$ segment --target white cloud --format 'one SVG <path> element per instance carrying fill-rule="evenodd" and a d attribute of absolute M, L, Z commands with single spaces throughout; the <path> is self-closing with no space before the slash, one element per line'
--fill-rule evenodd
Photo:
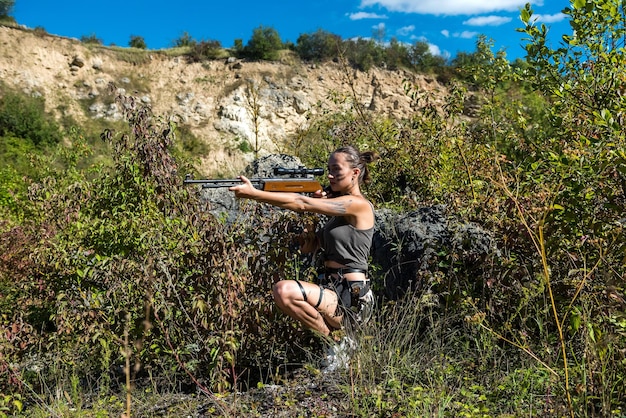
<path fill-rule="evenodd" d="M 451 55 L 448 51 L 442 51 L 439 46 L 436 45 L 431 43 L 428 43 L 429 51 L 433 56 L 440 56 L 445 59 L 449 59 Z"/>
<path fill-rule="evenodd" d="M 397 35 L 402 36 L 406 36 L 413 32 L 415 30 L 415 26 L 413 25 L 408 25 L 410 26 L 405 26 L 401 28 L 396 31 Z"/>
<path fill-rule="evenodd" d="M 479 34 L 479 32 L 469 31 L 463 31 L 461 32 L 455 32 L 450 35 L 454 38 L 468 39 L 471 39 L 475 37 Z"/>
<path fill-rule="evenodd" d="M 478 36 L 479 33 L 478 32 L 468 31 L 462 31 L 459 35 L 458 37 L 464 39 L 470 39 L 475 37 Z"/>
<path fill-rule="evenodd" d="M 377 25 L 372 26 L 372 29 L 375 31 L 385 31 L 386 28 L 384 23 L 380 22 L 382 23 L 375 24 Z"/>
<path fill-rule="evenodd" d="M 474 17 L 464 21 L 462 24 L 472 26 L 499 26 L 508 23 L 513 19 L 509 17 L 491 15 L 489 16 L 484 16 Z"/>
<path fill-rule="evenodd" d="M 387 15 L 381 15 L 374 13 L 359 12 L 355 13 L 347 14 L 350 20 L 354 20 L 373 19 L 387 19 Z"/>
<path fill-rule="evenodd" d="M 437 45 L 430 43 L 428 43 L 429 51 L 431 55 L 437 56 L 441 55 L 441 50 Z"/>
<path fill-rule="evenodd" d="M 489 13 L 499 11 L 517 11 L 526 4 L 529 0 L 493 0 L 489 1 L 481 0 L 361 0 L 361 7 L 380 7 L 393 12 L 397 12 L 440 15 L 467 15 Z M 532 3 L 535 6 L 543 6 L 543 1 L 539 0 Z"/>
<path fill-rule="evenodd" d="M 444 37 L 448 38 L 450 37 L 450 33 L 449 31 L 444 29 L 440 32 Z"/>
<path fill-rule="evenodd" d="M 565 14 L 561 13 L 556 13 L 558 14 L 547 15 L 537 14 L 533 14 L 531 18 L 532 21 L 543 23 L 552 23 L 559 22 L 565 20 L 567 16 Z"/>

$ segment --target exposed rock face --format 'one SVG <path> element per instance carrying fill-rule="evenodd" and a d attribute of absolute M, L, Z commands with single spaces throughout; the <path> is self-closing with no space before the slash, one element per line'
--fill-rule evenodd
<path fill-rule="evenodd" d="M 36 33 L 25 29 L 0 26 L 0 45 L 3 51 L 0 63 L 0 81 L 31 95 L 44 97 L 48 110 L 59 116 L 71 116 L 79 123 L 89 118 L 117 120 L 123 117 L 108 90 L 108 83 L 150 105 L 155 114 L 188 125 L 191 131 L 208 144 L 212 152 L 202 160 L 200 170 L 208 174 L 217 171 L 239 173 L 253 160 L 252 153 L 240 153 L 238 145 L 245 141 L 260 148 L 262 155 L 278 152 L 286 139 L 309 124 L 322 112 L 338 110 L 357 104 L 372 112 L 398 118 L 411 114 L 411 99 L 404 91 L 405 82 L 412 83 L 417 91 L 433 93 L 433 97 L 444 97 L 445 88 L 433 80 L 411 72 L 374 69 L 368 72 L 345 71 L 340 64 L 331 62 L 319 66 L 300 62 L 296 57 L 286 57 L 284 62 L 249 62 L 232 58 L 198 63 L 188 63 L 184 57 L 171 57 L 160 51 L 142 51 L 83 44 L 78 40 Z"/>

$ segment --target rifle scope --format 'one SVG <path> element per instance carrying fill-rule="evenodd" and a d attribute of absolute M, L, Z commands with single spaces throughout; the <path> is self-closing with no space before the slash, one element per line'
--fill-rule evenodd
<path fill-rule="evenodd" d="M 274 167 L 274 175 L 291 175 L 291 177 L 312 175 L 317 176 L 324 174 L 324 168 L 313 168 L 311 169 L 303 167 L 296 168 Z"/>

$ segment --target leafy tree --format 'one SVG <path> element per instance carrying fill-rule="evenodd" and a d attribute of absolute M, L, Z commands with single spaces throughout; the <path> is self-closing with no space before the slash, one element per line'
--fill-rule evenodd
<path fill-rule="evenodd" d="M 381 65 L 384 61 L 385 50 L 383 46 L 377 42 L 371 39 L 358 38 L 358 39 L 347 40 L 343 45 L 344 54 L 350 64 L 364 71 L 368 71 L 371 67 Z"/>
<path fill-rule="evenodd" d="M 193 46 L 197 43 L 196 42 L 191 36 L 188 32 L 183 32 L 183 34 L 173 42 L 175 48 L 176 47 L 189 47 Z"/>
<path fill-rule="evenodd" d="M 11 12 L 14 6 L 15 2 L 15 0 L 0 0 L 0 17 L 4 17 L 8 16 Z"/>
<path fill-rule="evenodd" d="M 131 35 L 129 43 L 129 46 L 134 48 L 143 49 L 147 49 L 147 46 L 143 36 Z"/>
<path fill-rule="evenodd" d="M 342 42 L 341 37 L 320 29 L 312 34 L 303 34 L 298 37 L 296 44 L 295 49 L 301 59 L 306 60 L 322 61 L 330 59 L 337 56 Z"/>
<path fill-rule="evenodd" d="M 244 48 L 243 52 L 245 56 L 252 59 L 265 60 L 277 60 L 279 57 L 279 51 L 283 48 L 283 44 L 278 33 L 274 28 L 259 26 L 253 30 L 253 34 Z"/>
<path fill-rule="evenodd" d="M 556 127 L 551 156 L 546 156 L 545 167 L 563 188 L 556 199 L 563 208 L 558 217 L 571 233 L 580 235 L 591 233 L 604 237 L 610 229 L 598 223 L 599 218 L 610 225 L 622 218 L 625 209 L 626 159 L 626 132 L 624 128 L 626 101 L 626 53 L 624 42 L 626 31 L 624 23 L 624 4 L 610 0 L 591 1 L 577 0 L 563 12 L 570 17 L 571 34 L 565 35 L 557 48 L 549 47 L 546 25 L 534 25 L 532 9 L 527 5 L 520 16 L 527 26 L 522 30 L 530 37 L 526 48 L 529 66 L 525 70 L 525 74 L 535 87 L 549 97 L 552 103 L 550 120 Z"/>
<path fill-rule="evenodd" d="M 502 49 L 495 54 L 492 51 L 494 44 L 493 40 L 489 39 L 484 35 L 479 35 L 476 44 L 476 50 L 470 53 L 464 52 L 458 53 L 451 63 L 456 72 L 461 79 L 469 82 L 479 87 L 488 87 L 491 89 L 504 78 L 509 69 L 509 63 L 506 57 L 506 52 Z M 499 77 L 494 72 L 500 72 Z M 482 84 L 484 83 L 490 84 L 488 86 Z M 498 80 L 494 79 L 495 76 Z"/>
<path fill-rule="evenodd" d="M 386 37 L 386 30 L 384 25 L 378 25 L 380 26 L 375 26 L 372 31 L 372 39 L 376 41 L 379 45 L 384 45 Z"/>
<path fill-rule="evenodd" d="M 445 59 L 442 57 L 433 55 L 427 42 L 421 41 L 417 41 L 407 50 L 408 62 L 418 71 L 427 71 L 436 68 L 442 68 L 445 64 Z"/>
<path fill-rule="evenodd" d="M 474 52 L 459 51 L 451 62 L 451 67 L 458 69 L 468 68 L 476 63 L 477 58 Z M 419 56 L 419 50 L 424 49 L 421 46 L 417 52 Z"/>
<path fill-rule="evenodd" d="M 408 51 L 406 46 L 402 43 L 400 43 L 395 37 L 390 40 L 389 44 L 385 47 L 384 62 L 387 68 L 393 70 L 398 69 L 404 67 L 408 67 L 409 62 L 408 59 Z"/>
<path fill-rule="evenodd" d="M 238 38 L 236 40 L 235 38 L 233 45 L 233 49 L 237 55 L 243 55 L 244 48 L 243 41 L 242 39 Z"/>

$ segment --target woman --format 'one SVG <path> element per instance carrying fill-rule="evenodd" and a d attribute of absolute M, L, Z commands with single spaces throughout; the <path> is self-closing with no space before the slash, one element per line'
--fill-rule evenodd
<path fill-rule="evenodd" d="M 367 274 L 368 259 L 374 230 L 375 217 L 373 205 L 361 194 L 360 185 L 370 181 L 367 164 L 378 158 L 374 152 L 361 153 L 353 147 L 341 147 L 333 152 L 328 159 L 328 178 L 332 193 L 328 196 L 320 190 L 311 197 L 295 193 L 267 192 L 254 188 L 246 177 L 241 176 L 242 184 L 230 188 L 238 198 L 251 199 L 298 212 L 310 212 L 326 215 L 331 217 L 320 232 L 306 231 L 301 237 L 301 248 L 303 252 L 311 252 L 322 249 L 325 269 L 320 278 L 320 283 L 316 284 L 294 280 L 281 280 L 274 285 L 273 294 L 276 303 L 281 310 L 307 327 L 327 336 L 350 322 L 345 319 L 363 319 L 362 305 L 365 300 L 373 301 Z"/>

